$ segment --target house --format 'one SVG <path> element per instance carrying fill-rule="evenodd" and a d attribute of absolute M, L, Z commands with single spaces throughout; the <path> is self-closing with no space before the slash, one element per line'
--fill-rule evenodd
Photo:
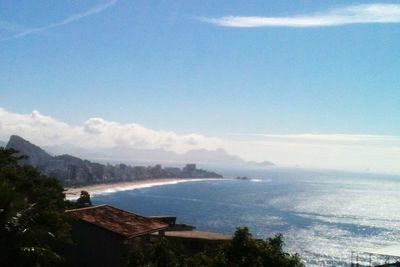
<path fill-rule="evenodd" d="M 150 234 L 157 233 L 161 238 L 169 225 L 164 223 L 159 220 L 142 216 L 107 205 L 101 205 L 65 211 L 75 220 L 72 226 L 72 238 L 75 245 L 68 253 L 73 262 L 71 263 L 75 266 L 97 266 L 101 267 L 116 266 L 124 266 L 126 263 L 134 243 L 145 247 L 150 241 Z"/>
<path fill-rule="evenodd" d="M 65 211 L 73 218 L 72 229 L 72 237 L 74 244 L 67 252 L 67 258 L 72 260 L 67 265 L 74 266 L 97 266 L 101 267 L 116 266 L 126 266 L 134 246 L 140 246 L 143 248 L 163 238 L 180 242 L 187 247 L 195 251 L 203 250 L 204 248 L 217 246 L 233 238 L 231 236 L 217 233 L 194 231 L 194 226 L 176 223 L 176 216 L 162 216 L 146 217 L 116 208 L 109 205 L 94 206 L 69 210 Z"/>
<path fill-rule="evenodd" d="M 219 233 L 208 232 L 202 231 L 197 231 L 194 226 L 185 224 L 176 224 L 176 216 L 152 216 L 148 218 L 152 218 L 164 223 L 168 224 L 169 227 L 162 233 L 162 238 L 164 238 L 173 241 L 178 241 L 186 247 L 195 251 L 200 251 L 204 249 L 212 247 L 214 248 L 218 246 L 227 241 L 232 240 L 232 236 Z M 160 233 L 154 233 L 150 235 L 153 242 L 160 239 Z"/>
<path fill-rule="evenodd" d="M 152 218 L 158 220 L 163 223 L 168 224 L 169 227 L 165 230 L 165 232 L 174 231 L 191 231 L 195 229 L 195 227 L 191 225 L 183 224 L 177 224 L 176 221 L 177 217 L 175 216 L 151 216 L 148 218 Z"/>

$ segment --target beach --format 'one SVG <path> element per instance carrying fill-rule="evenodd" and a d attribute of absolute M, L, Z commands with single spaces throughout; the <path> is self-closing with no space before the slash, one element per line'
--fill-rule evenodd
<path fill-rule="evenodd" d="M 97 195 L 137 189 L 159 186 L 169 185 L 187 182 L 197 182 L 224 179 L 222 178 L 158 178 L 156 179 L 150 179 L 140 180 L 125 182 L 121 182 L 101 184 L 93 184 L 84 186 L 74 187 L 66 187 L 65 193 L 68 200 L 74 200 L 80 197 L 80 191 L 87 191 L 91 196 Z"/>

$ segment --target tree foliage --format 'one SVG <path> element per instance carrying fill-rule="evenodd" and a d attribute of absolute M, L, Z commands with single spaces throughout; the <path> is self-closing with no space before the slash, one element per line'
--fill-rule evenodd
<path fill-rule="evenodd" d="M 0 148 L 0 266 L 55 266 L 63 263 L 62 258 L 56 251 L 61 244 L 69 240 L 69 226 L 68 221 L 64 212 L 64 190 L 61 184 L 54 178 L 47 177 L 34 168 L 29 166 L 21 166 L 16 163 L 21 158 L 16 156 L 17 150 Z"/>
<path fill-rule="evenodd" d="M 153 247 L 145 251 L 139 251 L 137 246 L 132 255 L 132 260 L 135 264 L 130 266 L 165 267 L 202 267 L 206 266 L 217 267 L 303 267 L 304 265 L 297 254 L 291 254 L 284 252 L 283 248 L 284 242 L 281 234 L 262 240 L 253 238 L 247 227 L 237 229 L 232 240 L 215 249 L 208 249 L 198 252 L 193 251 L 176 242 L 169 241 L 164 239 L 153 245 Z M 136 260 L 137 255 L 142 255 L 145 254 L 145 257 L 140 257 L 140 261 Z"/>
<path fill-rule="evenodd" d="M 261 267 L 265 266 L 288 267 L 297 267 L 304 266 L 300 259 L 299 255 L 296 254 L 292 255 L 284 251 L 283 248 L 284 243 L 282 234 L 278 234 L 265 240 L 262 240 L 253 238 L 247 227 L 243 228 L 238 228 L 236 231 L 232 241 L 226 244 L 219 252 L 213 265 L 215 266 L 238 267 Z"/>
<path fill-rule="evenodd" d="M 76 204 L 77 208 L 80 208 L 92 206 L 92 204 L 89 192 L 82 190 L 80 194 L 80 197 L 77 199 Z"/>

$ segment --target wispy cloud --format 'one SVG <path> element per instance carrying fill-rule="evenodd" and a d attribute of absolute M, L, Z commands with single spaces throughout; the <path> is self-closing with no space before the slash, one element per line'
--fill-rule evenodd
<path fill-rule="evenodd" d="M 313 27 L 338 26 L 352 24 L 385 23 L 400 23 L 400 4 L 363 4 L 361 5 L 354 5 L 338 8 L 331 9 L 314 13 L 281 17 L 240 16 L 226 16 L 214 18 L 201 17 L 200 20 L 206 22 L 226 27 Z"/>
<path fill-rule="evenodd" d="M 119 0 L 108 0 L 101 4 L 95 6 L 81 13 L 74 14 L 63 20 L 40 27 L 29 28 L 19 31 L 10 37 L 2 40 L 8 39 L 12 39 L 24 37 L 28 35 L 46 31 L 50 29 L 58 27 L 72 23 L 82 19 L 99 13 L 111 7 L 116 4 Z M 6 28 L 10 28 L 11 23 L 1 22 L 0 26 L 9 26 Z M 13 29 L 16 30 L 15 26 Z"/>

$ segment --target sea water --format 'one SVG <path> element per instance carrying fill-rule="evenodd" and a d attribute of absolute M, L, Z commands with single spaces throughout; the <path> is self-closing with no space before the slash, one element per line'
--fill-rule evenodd
<path fill-rule="evenodd" d="M 255 237 L 264 238 L 281 232 L 284 236 L 287 251 L 299 253 L 307 266 L 349 266 L 352 250 L 371 249 L 400 244 L 400 176 L 345 173 L 329 171 L 313 171 L 278 169 L 262 171 L 224 171 L 229 174 L 246 175 L 253 177 L 249 180 L 232 179 L 176 184 L 98 195 L 92 199 L 95 204 L 108 204 L 144 215 L 174 215 L 178 217 L 178 222 L 195 225 L 198 230 L 221 232 L 231 234 L 239 226 L 247 226 Z"/>

